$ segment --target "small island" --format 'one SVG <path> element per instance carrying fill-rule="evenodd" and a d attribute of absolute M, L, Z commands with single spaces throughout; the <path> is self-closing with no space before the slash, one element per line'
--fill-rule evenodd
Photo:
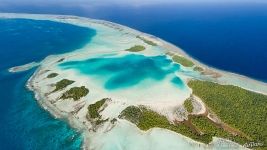
<path fill-rule="evenodd" d="M 177 55 L 173 55 L 175 56 L 172 56 L 173 61 L 182 65 L 186 67 L 193 67 L 194 65 L 194 63 L 193 62 L 189 60 L 184 57 Z"/>
<path fill-rule="evenodd" d="M 126 49 L 126 51 L 133 52 L 139 52 L 145 50 L 145 47 L 141 45 L 136 45 L 128 49 Z"/>
<path fill-rule="evenodd" d="M 150 40 L 148 40 L 145 38 L 138 35 L 138 36 L 135 37 L 139 39 L 140 39 L 145 43 L 152 46 L 156 46 L 158 45 L 154 42 Z"/>
<path fill-rule="evenodd" d="M 80 98 L 86 96 L 89 92 L 90 91 L 86 88 L 84 87 L 86 86 L 82 86 L 80 87 L 73 87 L 69 90 L 64 93 L 63 94 L 61 97 L 61 99 L 73 99 L 75 101 L 79 100 Z"/>
<path fill-rule="evenodd" d="M 138 146 L 149 145 L 152 149 L 156 147 L 169 147 L 173 150 L 185 148 L 192 149 L 197 147 L 203 149 L 212 149 L 222 143 L 237 149 L 247 148 L 261 150 L 266 149 L 267 139 L 266 129 L 267 99 L 267 84 L 235 74 L 215 69 L 200 63 L 187 55 L 180 49 L 163 40 L 111 22 L 70 16 L 13 14 L 0 14 L 6 18 L 23 18 L 40 20 L 48 20 L 86 27 L 97 31 L 95 36 L 82 48 L 68 53 L 55 55 L 44 59 L 27 83 L 27 87 L 34 92 L 37 100 L 41 107 L 48 111 L 58 119 L 62 119 L 83 134 L 83 149 L 99 149 L 113 145 L 115 150 L 124 147 L 128 147 L 127 143 L 134 143 Z M 248 143 L 259 143 L 252 146 Z M 174 138 L 176 142 L 168 142 Z M 152 145 L 151 141 L 156 141 Z M 163 138 L 159 138 L 162 134 Z M 139 141 L 135 139 L 143 139 Z"/>
<path fill-rule="evenodd" d="M 56 73 L 52 73 L 48 75 L 47 78 L 53 78 L 59 75 Z"/>
<path fill-rule="evenodd" d="M 55 82 L 55 86 L 54 84 L 55 88 L 52 92 L 56 92 L 61 90 L 74 83 L 75 81 L 70 80 L 66 79 L 63 79 L 61 80 L 56 83 Z"/>
<path fill-rule="evenodd" d="M 106 98 L 102 98 L 104 99 L 100 100 L 93 104 L 90 104 L 88 107 L 88 111 L 87 118 L 95 127 L 95 128 L 99 125 L 107 121 L 108 121 L 108 119 L 104 119 L 104 121 L 99 113 L 102 111 L 103 111 L 104 107 L 106 107 L 105 103 L 109 100 L 111 99 Z"/>

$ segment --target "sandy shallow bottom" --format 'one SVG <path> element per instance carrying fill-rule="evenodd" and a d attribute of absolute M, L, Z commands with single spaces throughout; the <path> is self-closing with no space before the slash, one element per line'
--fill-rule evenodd
<path fill-rule="evenodd" d="M 70 16 L 37 15 L 21 14 L 0 14 L 0 18 L 25 18 L 43 20 L 50 20 L 59 22 L 63 22 L 95 29 L 97 32 L 96 36 L 83 48 L 72 52 L 60 55 L 50 56 L 43 60 L 40 66 L 28 83 L 29 88 L 34 91 L 41 106 L 49 111 L 58 118 L 62 118 L 67 119 L 72 126 L 83 132 L 84 138 L 84 149 L 111 150 L 120 149 L 135 150 L 143 149 L 148 150 L 160 150 L 167 149 L 171 150 L 184 149 L 244 149 L 242 146 L 226 140 L 215 138 L 211 144 L 207 145 L 196 142 L 176 133 L 162 129 L 155 128 L 145 132 L 140 130 L 134 125 L 127 121 L 119 119 L 114 125 L 108 121 L 100 127 L 95 132 L 91 130 L 92 126 L 90 122 L 86 119 L 87 110 L 87 106 L 103 98 L 111 98 L 107 106 L 101 113 L 103 119 L 110 118 L 117 118 L 121 111 L 130 105 L 144 105 L 165 116 L 171 121 L 178 119 L 174 112 L 192 92 L 184 83 L 182 88 L 178 88 L 170 84 L 170 80 L 173 76 L 177 76 L 185 83 L 190 79 L 200 79 L 213 81 L 225 84 L 233 84 L 256 92 L 267 93 L 267 88 L 266 84 L 241 76 L 214 69 L 204 65 L 195 60 L 193 60 L 196 65 L 206 68 L 214 70 L 223 76 L 219 78 L 213 78 L 209 76 L 205 76 L 188 68 L 182 67 L 177 71 L 171 75 L 166 77 L 158 83 L 152 80 L 145 80 L 141 82 L 143 84 L 120 90 L 108 90 L 103 87 L 103 80 L 97 76 L 88 75 L 80 72 L 77 68 L 63 69 L 59 66 L 58 60 L 64 57 L 64 63 L 74 61 L 82 61 L 90 58 L 103 57 L 121 57 L 132 53 L 124 51 L 134 45 L 144 45 L 147 49 L 137 54 L 149 57 L 164 55 L 166 52 L 171 51 L 192 59 L 178 48 L 160 39 L 120 25 L 104 21 Z M 75 86 L 84 86 L 90 90 L 89 94 L 78 101 L 64 100 L 58 100 L 62 93 Z M 75 81 L 76 82 L 62 91 L 48 94 L 54 89 L 50 86 L 63 78 Z M 135 36 L 140 35 L 158 44 L 158 46 L 152 46 L 145 43 Z M 60 74 L 57 77 L 50 79 L 45 78 L 51 71 Z M 76 114 L 71 113 L 78 105 L 83 105 L 83 108 Z"/>
<path fill-rule="evenodd" d="M 177 133 L 172 132 L 164 129 L 156 128 L 145 132 L 141 131 L 135 126 L 124 120 L 119 120 L 118 124 L 109 132 L 99 131 L 103 133 L 93 134 L 89 136 L 93 140 L 88 144 L 95 145 L 91 148 L 99 150 L 138 150 L 142 149 L 149 150 L 166 150 L 164 149 L 172 150 L 183 149 L 190 150 L 201 149 L 199 150 L 210 149 L 219 149 L 217 150 L 226 149 L 243 149 L 243 148 L 229 141 L 227 142 L 224 140 L 218 138 L 214 138 L 214 142 L 209 145 L 205 145 L 200 143 L 193 142 L 187 138 L 182 136 L 177 136 Z"/>

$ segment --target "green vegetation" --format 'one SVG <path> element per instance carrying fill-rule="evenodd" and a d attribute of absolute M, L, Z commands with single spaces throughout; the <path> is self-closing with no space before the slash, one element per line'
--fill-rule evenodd
<path fill-rule="evenodd" d="M 139 124 L 140 118 L 142 114 L 141 109 L 138 107 L 134 106 L 130 106 L 128 107 L 122 111 L 119 117 L 120 118 L 124 118 L 129 121 L 135 124 Z"/>
<path fill-rule="evenodd" d="M 88 108 L 87 118 L 95 127 L 102 124 L 110 119 L 108 119 L 108 118 L 104 120 L 103 120 L 101 115 L 99 114 L 101 110 L 100 110 L 108 99 L 106 98 L 105 98 L 101 100 L 96 102 L 97 103 L 91 104 L 89 105 Z M 114 118 L 111 122 L 115 123 Z"/>
<path fill-rule="evenodd" d="M 65 58 L 62 58 L 57 61 L 57 62 L 61 62 L 65 60 Z"/>
<path fill-rule="evenodd" d="M 212 137 L 219 137 L 231 140 L 232 141 L 234 141 L 243 145 L 247 140 L 246 138 L 239 136 L 235 136 L 227 132 L 222 128 L 217 126 L 206 117 L 202 116 L 189 116 L 191 117 L 190 119 L 192 124 L 197 127 L 200 132 L 202 132 L 202 134 L 201 136 L 203 141 L 207 141 L 204 143 L 208 143 L 212 141 Z"/>
<path fill-rule="evenodd" d="M 107 99 L 105 98 L 101 100 L 96 102 L 97 103 L 91 104 L 88 106 L 88 113 L 91 119 L 92 118 L 100 118 L 101 117 L 99 113 L 100 110 L 99 109 L 103 106 Z"/>
<path fill-rule="evenodd" d="M 61 97 L 63 99 L 67 99 L 71 98 L 75 101 L 79 100 L 80 98 L 86 96 L 89 92 L 90 91 L 86 88 L 84 87 L 86 86 L 83 86 L 79 87 L 74 87 L 64 93 Z"/>
<path fill-rule="evenodd" d="M 115 119 L 114 117 L 110 122 L 113 124 L 117 121 L 116 117 Z"/>
<path fill-rule="evenodd" d="M 140 36 L 136 36 L 136 38 L 140 39 L 147 44 L 153 46 L 157 46 L 157 44 L 152 41 L 146 39 Z"/>
<path fill-rule="evenodd" d="M 174 53 L 170 52 L 166 52 L 166 55 L 172 56 L 171 57 L 175 55 Z"/>
<path fill-rule="evenodd" d="M 128 49 L 126 49 L 126 51 L 133 52 L 139 52 L 145 50 L 145 47 L 141 45 L 136 45 Z"/>
<path fill-rule="evenodd" d="M 225 131 L 221 128 L 216 126 L 215 124 L 208 120 L 208 118 L 203 116 L 194 116 L 190 115 L 188 121 L 186 121 L 179 123 L 174 124 L 170 123 L 166 117 L 159 114 L 142 106 L 138 107 L 134 106 L 130 106 L 123 110 L 120 115 L 119 118 L 128 120 L 129 121 L 137 125 L 137 127 L 141 129 L 142 130 L 148 130 L 152 128 L 162 128 L 170 130 L 181 134 L 200 142 L 208 144 L 212 141 L 212 137 L 216 136 L 217 137 L 222 137 L 240 143 L 245 143 L 246 139 L 239 136 L 235 136 Z"/>
<path fill-rule="evenodd" d="M 246 134 L 249 138 L 255 142 L 259 142 L 264 144 L 266 147 L 267 141 L 267 96 L 265 95 L 249 91 L 236 86 L 228 85 L 222 85 L 215 83 L 204 81 L 193 80 L 188 83 L 189 87 L 193 89 L 193 94 L 201 98 L 204 102 L 221 120 L 229 125 L 234 128 Z"/>
<path fill-rule="evenodd" d="M 178 63 L 186 67 L 193 67 L 194 65 L 194 63 L 186 58 L 178 55 L 174 55 L 172 58 L 174 62 Z"/>
<path fill-rule="evenodd" d="M 184 104 L 184 106 L 189 113 L 192 113 L 193 112 L 193 108 L 194 108 L 192 103 L 192 99 L 190 98 L 189 98 L 185 100 L 183 106 Z"/>
<path fill-rule="evenodd" d="M 66 79 L 62 79 L 62 80 L 57 82 L 55 85 L 56 88 L 55 89 L 53 92 L 55 92 L 63 89 L 69 85 L 70 85 L 76 81 L 74 81 Z"/>
<path fill-rule="evenodd" d="M 106 122 L 110 119 L 106 119 L 104 120 L 99 118 L 99 119 L 96 120 L 95 123 L 96 126 L 104 123 L 105 122 Z"/>
<path fill-rule="evenodd" d="M 142 106 L 130 106 L 123 110 L 120 115 L 119 118 L 127 120 L 137 125 L 138 128 L 145 131 L 155 127 L 167 129 L 184 135 L 198 141 L 205 143 L 210 143 L 213 137 L 221 137 L 242 144 L 252 141 L 262 143 L 266 146 L 267 128 L 266 130 L 267 106 L 267 96 L 246 90 L 242 89 L 242 88 L 230 85 L 220 85 L 215 83 L 204 81 L 189 81 L 188 85 L 193 89 L 193 93 L 202 99 L 211 111 L 212 111 L 225 123 L 229 125 L 229 126 L 214 123 L 205 116 L 198 116 L 190 115 L 188 120 L 181 122 L 177 122 L 174 124 L 170 123 L 166 117 L 159 114 Z M 192 101 L 190 98 L 185 101 L 184 105 L 189 112 L 193 111 Z M 254 147 L 258 149 L 264 149 L 264 147 Z M 238 131 L 237 135 L 231 131 Z"/>
<path fill-rule="evenodd" d="M 194 69 L 194 71 L 203 72 L 205 70 L 201 67 L 198 66 L 194 67 L 193 71 Z"/>
<path fill-rule="evenodd" d="M 155 127 L 164 128 L 169 128 L 176 125 L 169 124 L 171 123 L 167 120 L 167 118 L 153 111 L 141 106 L 141 107 L 134 106 L 130 106 L 128 107 L 122 111 L 119 117 L 120 118 L 125 119 L 135 124 L 142 130 L 148 130 Z"/>
<path fill-rule="evenodd" d="M 128 120 L 129 121 L 137 125 L 137 127 L 141 129 L 142 130 L 148 130 L 152 128 L 162 128 L 166 129 L 182 134 L 195 140 L 198 141 L 205 143 L 210 143 L 212 140 L 212 135 L 207 135 L 205 134 L 201 135 L 197 133 L 189 127 L 186 123 L 182 123 L 174 124 L 170 123 L 166 117 L 144 107 L 129 106 L 124 110 L 120 114 L 119 118 Z"/>
<path fill-rule="evenodd" d="M 59 73 L 52 73 L 48 75 L 47 78 L 53 78 L 59 75 L 57 74 Z"/>

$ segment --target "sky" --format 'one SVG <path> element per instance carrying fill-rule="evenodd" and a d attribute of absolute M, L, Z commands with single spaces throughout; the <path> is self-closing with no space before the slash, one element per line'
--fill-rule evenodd
<path fill-rule="evenodd" d="M 41 4 L 50 4 L 54 3 L 69 4 L 82 4 L 101 5 L 114 4 L 133 5 L 137 5 L 135 6 L 142 5 L 160 4 L 163 3 L 208 3 L 233 3 L 240 2 L 245 3 L 250 2 L 257 3 L 267 3 L 267 1 L 265 0 L 0 0 L 0 5 L 17 4 Z"/>

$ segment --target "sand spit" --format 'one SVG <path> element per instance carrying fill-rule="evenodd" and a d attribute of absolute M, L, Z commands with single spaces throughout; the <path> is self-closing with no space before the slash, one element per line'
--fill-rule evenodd
<path fill-rule="evenodd" d="M 18 66 L 13 67 L 8 69 L 8 71 L 13 73 L 18 72 L 26 71 L 35 67 L 39 66 L 41 64 L 37 62 L 32 62 L 24 65 Z"/>

